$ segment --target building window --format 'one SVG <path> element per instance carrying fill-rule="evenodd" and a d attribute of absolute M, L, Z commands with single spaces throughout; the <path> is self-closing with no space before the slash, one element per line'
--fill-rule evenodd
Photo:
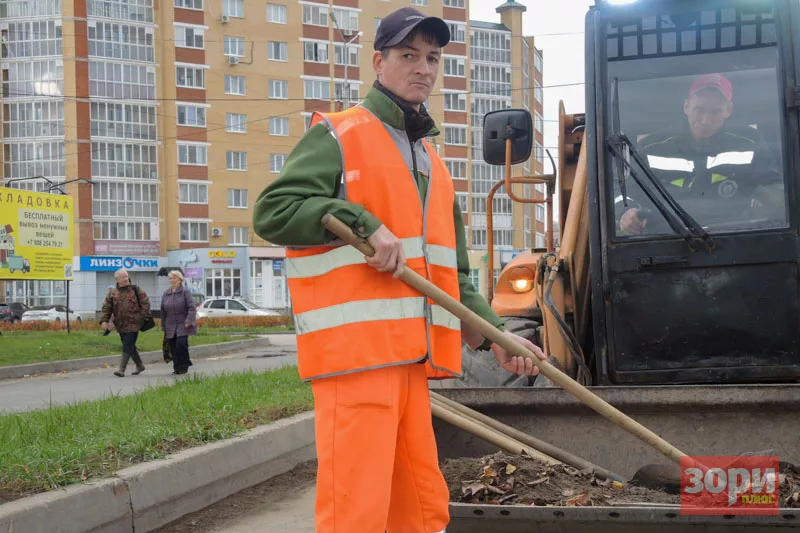
<path fill-rule="evenodd" d="M 334 93 L 335 100 L 339 101 L 343 101 L 343 95 L 347 94 L 345 88 L 345 83 L 341 81 L 335 81 L 334 85 L 335 95 Z M 349 101 L 358 101 L 360 97 L 359 89 L 360 85 L 351 81 L 349 82 L 350 90 Z"/>
<path fill-rule="evenodd" d="M 470 280 L 476 292 L 480 293 L 480 285 L 481 285 L 480 281 L 481 277 L 480 273 L 480 269 L 470 269 Z"/>
<path fill-rule="evenodd" d="M 41 17 L 54 16 L 61 15 L 61 0 L 14 0 L 3 2 L 0 6 L 0 18 L 18 18 Z"/>
<path fill-rule="evenodd" d="M 273 4 L 267 4 L 267 22 L 282 24 L 287 24 L 287 9 L 285 5 Z"/>
<path fill-rule="evenodd" d="M 224 36 L 224 55 L 227 56 L 240 57 L 244 57 L 244 38 L 240 37 Z"/>
<path fill-rule="evenodd" d="M 226 151 L 226 170 L 243 171 L 247 171 L 247 153 L 238 151 Z"/>
<path fill-rule="evenodd" d="M 328 63 L 328 43 L 307 41 L 303 43 L 304 53 L 304 61 L 308 62 L 323 63 Z"/>
<path fill-rule="evenodd" d="M 544 147 L 536 141 L 535 146 L 535 155 L 536 159 L 540 164 L 544 165 L 544 158 L 545 154 Z"/>
<path fill-rule="evenodd" d="M 359 26 L 358 15 L 358 11 L 333 7 L 333 14 L 340 28 L 344 31 L 346 36 L 348 31 L 354 32 L 358 31 Z"/>
<path fill-rule="evenodd" d="M 94 221 L 93 226 L 94 238 L 97 240 L 116 240 L 157 241 L 159 238 L 157 233 L 151 232 L 151 222 L 145 222 L 107 221 Z"/>
<path fill-rule="evenodd" d="M 123 20 L 134 22 L 154 23 L 154 17 L 153 0 L 89 0 L 87 8 L 88 15 L 96 17 Z M 39 12 L 35 15 L 41 15 Z M 33 2 L 36 4 L 41 2 Z"/>
<path fill-rule="evenodd" d="M 444 93 L 444 111 L 466 111 L 466 93 Z"/>
<path fill-rule="evenodd" d="M 52 180 L 64 180 L 66 173 L 66 158 L 64 141 L 34 141 L 32 142 L 7 142 L 3 144 L 3 158 L 4 178 L 26 178 L 34 176 L 45 176 Z M 33 180 L 30 187 L 20 187 L 29 190 L 35 190 Z M 39 190 L 43 187 L 43 183 L 38 185 Z"/>
<path fill-rule="evenodd" d="M 207 165 L 207 146 L 203 145 L 178 142 L 177 144 L 178 148 L 179 164 L 182 165 L 205 166 Z"/>
<path fill-rule="evenodd" d="M 467 130 L 466 126 L 444 126 L 444 132 L 445 144 L 452 145 L 467 146 Z"/>
<path fill-rule="evenodd" d="M 225 93 L 233 95 L 240 95 L 244 96 L 246 93 L 246 80 L 244 76 L 225 75 Z"/>
<path fill-rule="evenodd" d="M 158 193 L 156 184 L 144 183 L 123 183 L 96 181 L 92 188 L 92 216 L 99 217 L 154 218 L 158 218 Z"/>
<path fill-rule="evenodd" d="M 537 232 L 535 237 L 536 243 L 536 248 L 546 248 L 546 242 L 545 235 Z"/>
<path fill-rule="evenodd" d="M 227 269 L 205 269 L 206 287 L 206 297 L 241 297 L 241 269 Z"/>
<path fill-rule="evenodd" d="M 288 80 L 269 80 L 269 97 L 275 99 L 288 99 Z"/>
<path fill-rule="evenodd" d="M 321 6 L 303 5 L 303 24 L 326 27 L 328 27 L 328 8 L 325 6 Z"/>
<path fill-rule="evenodd" d="M 348 66 L 359 66 L 359 49 L 355 46 L 348 46 Z M 335 65 L 344 65 L 345 63 L 344 44 L 336 44 L 334 48 L 335 52 Z"/>
<path fill-rule="evenodd" d="M 89 61 L 90 96 L 120 99 L 155 99 L 156 94 L 155 81 L 155 67 L 123 64 L 114 62 L 98 61 Z"/>
<path fill-rule="evenodd" d="M 46 21 L 14 22 L 7 23 L 7 28 L 3 29 L 3 38 L 2 57 L 12 59 L 53 56 L 62 56 L 62 25 L 60 21 Z"/>
<path fill-rule="evenodd" d="M 54 60 L 40 60 L 6 63 L 2 64 L 2 93 L 4 98 L 43 96 L 63 96 L 63 60 L 52 59 Z"/>
<path fill-rule="evenodd" d="M 382 20 L 382 18 L 375 17 L 374 20 L 374 25 L 375 31 L 377 34 L 377 32 Z"/>
<path fill-rule="evenodd" d="M 287 42 L 282 42 L 268 41 L 268 59 L 276 61 L 287 61 Z"/>
<path fill-rule="evenodd" d="M 308 131 L 311 127 L 312 120 L 314 116 L 310 113 L 303 112 L 302 114 L 304 118 L 304 132 Z"/>
<path fill-rule="evenodd" d="M 228 208 L 247 209 L 248 205 L 248 189 L 227 189 L 228 197 Z"/>
<path fill-rule="evenodd" d="M 467 179 L 467 161 L 453 160 L 445 160 L 446 165 L 448 170 L 450 174 L 453 179 Z"/>
<path fill-rule="evenodd" d="M 245 114 L 226 113 L 226 132 L 247 133 L 247 119 Z"/>
<path fill-rule="evenodd" d="M 493 230 L 493 245 L 499 249 L 510 249 L 513 247 L 512 230 Z M 472 247 L 478 249 L 486 249 L 488 245 L 487 240 L 487 229 L 472 229 Z M 496 270 L 495 275 L 495 281 L 496 283 L 497 274 L 500 270 Z"/>
<path fill-rule="evenodd" d="M 272 173 L 279 173 L 282 169 L 287 159 L 287 155 L 283 154 L 270 154 L 270 169 Z"/>
<path fill-rule="evenodd" d="M 543 132 L 544 128 L 544 123 L 543 118 L 537 111 L 535 114 L 535 130 L 538 132 Z"/>
<path fill-rule="evenodd" d="M 443 7 L 465 8 L 465 0 L 443 0 Z"/>
<path fill-rule="evenodd" d="M 493 96 L 500 96 L 511 97 L 511 68 L 507 66 L 485 65 L 486 64 L 473 63 L 471 66 L 471 89 L 473 93 L 487 94 Z"/>
<path fill-rule="evenodd" d="M 464 58 L 449 57 L 445 56 L 444 59 L 444 75 L 452 77 L 466 77 L 466 59 Z"/>
<path fill-rule="evenodd" d="M 248 245 L 248 227 L 228 227 L 228 245 Z"/>
<path fill-rule="evenodd" d="M 208 205 L 208 183 L 179 183 L 179 203 L 184 204 L 199 204 Z"/>
<path fill-rule="evenodd" d="M 94 26 L 88 26 L 87 30 L 89 47 L 89 56 L 148 62 L 154 62 L 154 37 L 152 29 L 133 25 L 97 21 Z M 202 30 L 200 40 L 202 46 Z"/>
<path fill-rule="evenodd" d="M 41 137 L 64 136 L 64 101 L 46 101 L 44 102 L 3 103 L 3 137 L 7 139 L 12 138 Z"/>
<path fill-rule="evenodd" d="M 464 23 L 456 22 L 446 21 L 449 27 L 451 36 L 451 42 L 462 43 L 466 43 L 466 26 Z"/>
<path fill-rule="evenodd" d="M 174 6 L 181 8 L 199 10 L 203 10 L 203 0 L 174 0 Z"/>
<path fill-rule="evenodd" d="M 208 222 L 192 221 L 183 221 L 179 222 L 180 242 L 208 242 Z"/>
<path fill-rule="evenodd" d="M 243 0 L 223 0 L 222 14 L 230 17 L 243 18 Z"/>
<path fill-rule="evenodd" d="M 24 303 L 29 306 L 35 307 L 37 306 L 66 305 L 66 281 L 47 281 L 39 280 L 37 281 L 6 281 L 6 302 L 16 301 Z"/>
<path fill-rule="evenodd" d="M 492 186 L 499 181 L 504 179 L 504 171 L 502 166 L 490 165 L 480 162 L 472 162 L 471 188 L 473 193 L 480 194 L 488 194 Z M 503 194 L 505 189 L 502 186 L 497 192 Z"/>
<path fill-rule="evenodd" d="M 304 80 L 304 99 L 327 100 L 330 98 L 330 83 L 326 80 Z"/>
<path fill-rule="evenodd" d="M 206 127 L 206 108 L 202 106 L 189 105 L 185 104 L 178 104 L 177 109 L 177 124 L 181 126 Z"/>
<path fill-rule="evenodd" d="M 284 117 L 270 117 L 270 135 L 281 136 L 289 136 L 289 123 L 288 118 Z"/>
<path fill-rule="evenodd" d="M 428 0 L 412 0 L 411 5 L 422 6 L 428 6 Z"/>
<path fill-rule="evenodd" d="M 112 178 L 157 179 L 158 173 L 157 147 L 152 145 L 105 142 L 92 142 L 91 154 L 92 158 L 92 178 Z M 44 172 L 42 175 L 51 175 Z"/>
<path fill-rule="evenodd" d="M 462 214 L 467 213 L 468 207 L 468 194 L 466 193 L 456 192 L 456 199 L 458 203 L 459 208 Z"/>
<path fill-rule="evenodd" d="M 535 99 L 537 102 L 542 103 L 543 101 L 543 92 L 542 85 L 538 81 L 534 81 L 535 89 Z"/>
<path fill-rule="evenodd" d="M 204 49 L 204 29 L 199 28 L 175 25 L 175 46 L 180 47 L 198 49 Z"/>
<path fill-rule="evenodd" d="M 471 100 L 471 125 L 482 129 L 483 119 L 486 114 L 492 111 L 507 109 L 511 107 L 511 100 L 500 98 L 491 98 L 483 97 L 479 95 L 473 94 Z M 473 142 L 477 136 L 473 134 Z"/>
<path fill-rule="evenodd" d="M 542 51 L 537 48 L 534 48 L 534 64 L 535 70 L 539 72 L 543 72 L 543 58 Z"/>
<path fill-rule="evenodd" d="M 179 87 L 201 89 L 205 89 L 205 83 L 204 69 L 184 66 L 176 66 L 176 85 Z"/>
<path fill-rule="evenodd" d="M 534 207 L 536 207 L 536 220 L 540 222 L 544 222 L 545 218 L 545 207 L 542 205 L 538 204 Z"/>
<path fill-rule="evenodd" d="M 473 61 L 481 61 L 496 64 L 511 64 L 511 36 L 510 32 L 506 32 L 478 30 L 471 31 L 470 48 L 470 56 Z"/>

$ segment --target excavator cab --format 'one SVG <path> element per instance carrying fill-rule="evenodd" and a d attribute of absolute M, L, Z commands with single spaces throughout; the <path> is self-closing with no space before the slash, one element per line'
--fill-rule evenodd
<path fill-rule="evenodd" d="M 732 2 L 706 1 L 642 1 L 627 5 L 599 4 L 587 17 L 587 115 L 587 156 L 592 286 L 596 371 L 599 382 L 640 384 L 742 382 L 796 379 L 800 376 L 800 300 L 796 171 L 799 139 L 794 94 L 798 64 L 791 32 L 800 10 L 797 2 L 757 0 Z"/>
<path fill-rule="evenodd" d="M 542 344 L 553 362 L 585 384 L 759 383 L 800 379 L 800 261 L 797 171 L 800 166 L 798 110 L 800 106 L 800 3 L 792 0 L 640 0 L 636 1 L 598 0 L 586 17 L 586 115 L 566 115 L 562 104 L 556 188 L 558 211 L 547 217 L 560 228 L 560 245 L 518 256 L 503 270 L 494 293 L 493 308 L 512 322 L 528 319 L 536 328 L 524 335 Z M 511 120 L 510 110 L 487 116 L 486 132 L 494 121 Z M 531 286 L 530 292 L 516 290 L 520 279 Z"/>

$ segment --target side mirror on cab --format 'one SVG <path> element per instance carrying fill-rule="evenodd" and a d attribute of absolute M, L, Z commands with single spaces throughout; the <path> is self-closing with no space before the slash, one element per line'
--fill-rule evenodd
<path fill-rule="evenodd" d="M 524 109 L 507 109 L 490 112 L 484 116 L 483 131 L 483 156 L 486 163 L 493 165 L 506 165 L 506 140 L 510 134 L 511 142 L 511 165 L 521 163 L 529 159 L 532 150 L 534 133 L 532 118 L 530 112 Z"/>

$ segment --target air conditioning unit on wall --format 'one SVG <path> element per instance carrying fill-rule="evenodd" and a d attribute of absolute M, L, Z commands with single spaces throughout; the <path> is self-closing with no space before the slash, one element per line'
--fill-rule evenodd
<path fill-rule="evenodd" d="M 214 237 L 221 237 L 223 233 L 223 232 L 222 228 L 212 228 L 211 231 L 211 236 Z"/>
<path fill-rule="evenodd" d="M 228 56 L 228 64 L 231 65 L 238 65 L 240 60 L 239 57 L 235 56 Z"/>
<path fill-rule="evenodd" d="M 228 23 L 230 19 L 228 15 L 221 15 L 219 19 L 219 22 L 223 24 L 224 24 Z"/>

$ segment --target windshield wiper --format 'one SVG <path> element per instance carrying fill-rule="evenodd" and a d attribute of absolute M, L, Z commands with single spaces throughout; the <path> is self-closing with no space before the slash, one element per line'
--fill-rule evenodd
<path fill-rule="evenodd" d="M 672 229 L 694 248 L 694 240 L 701 239 L 709 251 L 714 248 L 714 241 L 705 230 L 673 197 L 654 174 L 648 164 L 637 150 L 632 142 L 621 129 L 618 87 L 618 78 L 614 78 L 612 93 L 612 134 L 607 146 L 616 160 L 620 192 L 625 203 L 627 201 L 626 176 L 631 175 L 648 198 L 667 222 Z M 641 169 L 652 187 L 656 189 L 660 196 L 654 195 L 650 189 L 645 184 L 630 162 L 629 157 L 633 158 Z"/>

